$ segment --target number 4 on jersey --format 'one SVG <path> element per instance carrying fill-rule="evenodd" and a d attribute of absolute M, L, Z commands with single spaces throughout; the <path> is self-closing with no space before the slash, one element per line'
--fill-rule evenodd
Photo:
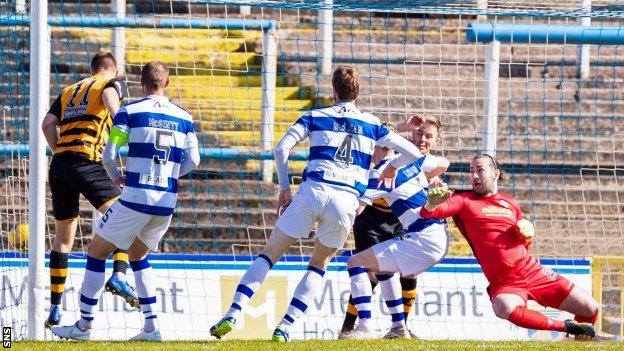
<path fill-rule="evenodd" d="M 334 156 L 335 160 L 339 161 L 345 164 L 347 167 L 350 166 L 353 160 L 351 153 L 352 147 L 352 139 L 351 135 L 347 135 L 341 144 L 336 151 Z"/>

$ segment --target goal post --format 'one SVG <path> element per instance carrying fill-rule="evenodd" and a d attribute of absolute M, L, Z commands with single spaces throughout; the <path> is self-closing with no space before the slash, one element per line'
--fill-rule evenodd
<path fill-rule="evenodd" d="M 47 291 L 45 283 L 47 279 L 44 268 L 46 228 L 45 222 L 46 212 L 45 194 L 46 190 L 47 171 L 46 142 L 41 129 L 42 122 L 47 110 L 49 102 L 50 78 L 50 44 L 47 20 L 48 16 L 47 0 L 31 2 L 30 31 L 30 91 L 29 136 L 29 183 L 28 212 L 29 216 L 28 263 L 28 338 L 34 340 L 42 340 L 44 336 L 44 324 L 45 318 L 44 311 L 45 295 Z"/>

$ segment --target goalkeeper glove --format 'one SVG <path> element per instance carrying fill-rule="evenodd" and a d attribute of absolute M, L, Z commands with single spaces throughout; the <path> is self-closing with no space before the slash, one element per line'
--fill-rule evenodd
<path fill-rule="evenodd" d="M 432 211 L 439 205 L 449 199 L 452 194 L 452 191 L 446 188 L 442 187 L 437 187 L 430 190 L 427 195 L 427 201 L 425 207 L 427 210 Z"/>
<path fill-rule="evenodd" d="M 523 241 L 526 248 L 528 248 L 532 242 L 535 234 L 535 229 L 532 223 L 528 220 L 524 219 L 519 219 L 516 224 L 517 228 L 517 232 Z"/>

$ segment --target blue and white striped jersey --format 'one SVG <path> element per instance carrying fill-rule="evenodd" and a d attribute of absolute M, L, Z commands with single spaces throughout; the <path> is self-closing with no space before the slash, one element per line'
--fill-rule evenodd
<path fill-rule="evenodd" d="M 311 110 L 297 120 L 287 133 L 295 138 L 297 143 L 309 136 L 310 140 L 310 147 L 307 166 L 304 171 L 303 178 L 354 190 L 360 195 L 364 193 L 368 179 L 368 175 L 375 144 L 381 141 L 390 134 L 389 129 L 382 125 L 377 117 L 360 111 L 351 102 L 343 102 L 330 107 Z M 280 185 L 284 188 L 283 182 L 280 178 Z"/>
<path fill-rule="evenodd" d="M 123 106 L 115 116 L 113 126 L 128 135 L 128 155 L 125 175 L 126 179 L 119 202 L 126 207 L 139 212 L 153 215 L 166 216 L 171 215 L 176 205 L 178 189 L 178 178 L 184 150 L 191 147 L 197 147 L 198 142 L 194 130 L 191 114 L 171 102 L 164 96 L 151 95 Z"/>
<path fill-rule="evenodd" d="M 436 224 L 443 224 L 445 220 L 435 219 L 424 219 L 420 217 L 420 210 L 427 200 L 427 195 L 426 190 L 428 186 L 428 182 L 425 173 L 434 170 L 438 165 L 438 158 L 432 155 L 427 155 L 420 158 L 414 162 L 398 169 L 395 181 L 395 188 L 389 191 L 382 183 L 381 189 L 377 189 L 379 175 L 392 159 L 398 157 L 397 155 L 383 159 L 371 170 L 368 184 L 365 195 L 360 198 L 365 203 L 370 204 L 372 199 L 383 198 L 389 205 L 395 215 L 401 223 L 406 233 L 418 232 L 429 226 Z"/>

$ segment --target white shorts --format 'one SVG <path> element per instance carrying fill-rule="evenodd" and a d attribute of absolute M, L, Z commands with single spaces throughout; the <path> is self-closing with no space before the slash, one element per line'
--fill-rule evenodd
<path fill-rule="evenodd" d="M 275 225 L 287 235 L 294 238 L 308 238 L 311 230 L 316 226 L 315 236 L 321 243 L 327 247 L 339 249 L 343 247 L 354 223 L 356 209 L 359 205 L 358 196 L 352 192 L 313 181 L 307 181 L 301 184 L 297 193 L 290 204 L 278 219 Z"/>
<path fill-rule="evenodd" d="M 135 211 L 122 205 L 117 200 L 109 208 L 100 219 L 96 227 L 95 233 L 114 245 L 123 250 L 127 250 L 136 238 L 140 239 L 150 250 L 157 251 L 159 242 L 169 227 L 172 216 L 159 216 L 147 214 Z"/>
<path fill-rule="evenodd" d="M 449 240 L 443 224 L 433 224 L 422 231 L 413 233 L 409 233 L 404 236 L 388 240 L 373 246 L 372 249 L 378 263 L 380 272 L 390 272 L 395 273 L 399 272 L 405 275 L 417 274 L 421 273 L 441 260 L 446 254 Z"/>

